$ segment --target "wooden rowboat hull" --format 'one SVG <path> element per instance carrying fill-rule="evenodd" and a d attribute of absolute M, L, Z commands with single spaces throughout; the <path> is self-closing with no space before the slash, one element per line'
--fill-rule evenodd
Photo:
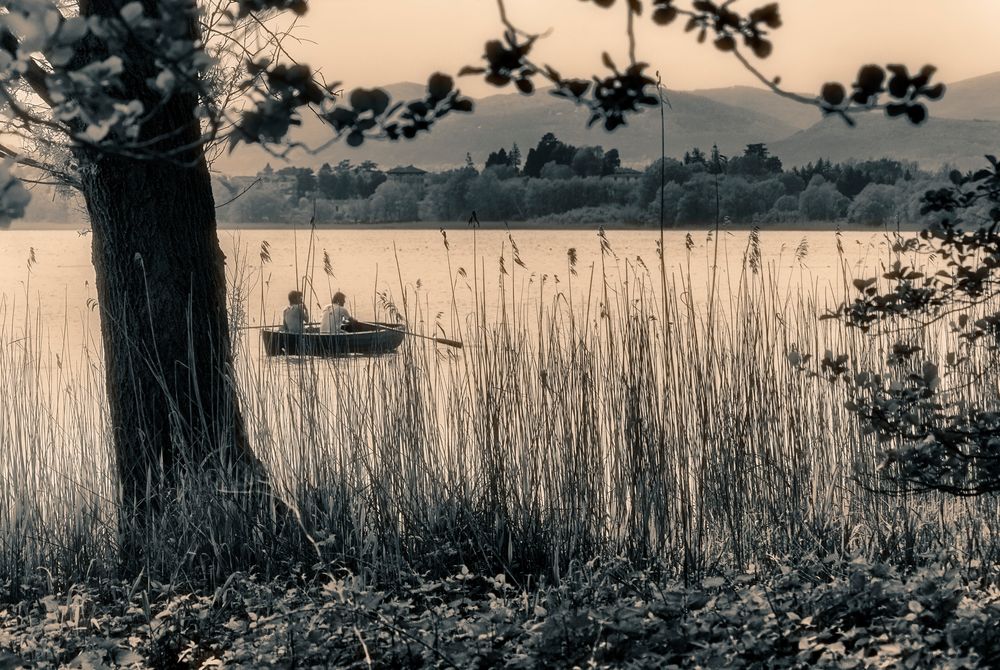
<path fill-rule="evenodd" d="M 334 357 L 354 355 L 372 356 L 391 352 L 398 348 L 405 338 L 405 334 L 401 332 L 374 329 L 354 332 L 331 334 L 323 334 L 316 332 L 297 334 L 265 329 L 261 331 L 265 353 L 269 356 L 294 356 L 299 355 L 325 357 Z M 401 330 L 406 327 L 398 324 L 382 324 Z"/>

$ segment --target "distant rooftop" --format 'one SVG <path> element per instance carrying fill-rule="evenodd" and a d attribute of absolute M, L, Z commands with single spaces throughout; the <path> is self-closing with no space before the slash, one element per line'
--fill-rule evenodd
<path fill-rule="evenodd" d="M 618 177 L 623 177 L 628 178 L 633 177 L 637 178 L 642 176 L 642 172 L 632 168 L 624 167 L 618 167 L 613 172 L 605 176 Z"/>
<path fill-rule="evenodd" d="M 387 174 L 392 175 L 424 175 L 428 172 L 412 165 L 406 166 L 398 166 L 388 171 Z"/>

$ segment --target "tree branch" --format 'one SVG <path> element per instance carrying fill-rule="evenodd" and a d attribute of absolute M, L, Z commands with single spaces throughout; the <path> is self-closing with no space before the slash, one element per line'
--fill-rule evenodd
<path fill-rule="evenodd" d="M 768 78 L 747 59 L 738 48 L 733 48 L 732 52 L 736 58 L 743 66 L 747 70 L 769 89 L 776 94 L 787 99 L 804 104 L 817 106 L 820 104 L 818 96 L 811 98 L 782 89 L 774 80 Z"/>
<path fill-rule="evenodd" d="M 631 2 L 625 2 L 628 16 L 627 23 L 627 32 L 629 48 L 629 53 L 630 65 L 635 65 L 637 61 L 636 58 L 636 39 L 634 25 L 634 12 Z"/>
<path fill-rule="evenodd" d="M 48 74 L 34 59 L 30 59 L 27 64 L 27 71 L 21 74 L 21 78 L 25 80 L 35 94 L 51 107 L 55 106 L 54 101 L 48 89 L 47 80 Z M 0 48 L 6 51 L 16 60 L 18 49 L 18 39 L 5 28 L 0 28 Z"/>
<path fill-rule="evenodd" d="M 64 184 L 72 187 L 78 189 L 82 186 L 78 178 L 66 172 L 45 163 L 23 155 L 0 143 L 0 158 L 5 158 L 10 159 L 19 164 L 39 170 L 44 172 L 50 174 Z"/>

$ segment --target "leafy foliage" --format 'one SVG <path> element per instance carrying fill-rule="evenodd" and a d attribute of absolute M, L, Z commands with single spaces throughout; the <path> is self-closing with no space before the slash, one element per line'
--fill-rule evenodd
<path fill-rule="evenodd" d="M 109 582 L 60 590 L 40 588 L 32 597 L 0 612 L 0 657 L 8 668 L 30 663 L 32 667 L 275 667 L 309 666 L 358 667 L 687 667 L 978 667 L 995 662 L 1000 651 L 1000 596 L 995 588 L 980 589 L 977 569 L 961 572 L 936 561 L 907 575 L 885 564 L 831 555 L 765 574 L 721 574 L 687 586 L 615 562 L 587 564 L 560 585 L 529 590 L 501 575 L 481 576 L 464 569 L 437 581 L 414 575 L 400 588 L 383 590 L 350 573 L 333 570 L 295 581 L 268 583 L 237 573 L 212 593 L 185 592 L 166 584 L 131 585 Z"/>
<path fill-rule="evenodd" d="M 8 225 L 11 219 L 19 218 L 24 215 L 25 209 L 30 199 L 29 195 L 22 183 L 11 174 L 11 161 L 0 162 L 0 227 Z"/>
<path fill-rule="evenodd" d="M 337 138 L 344 137 L 350 146 L 360 146 L 366 138 L 378 137 L 396 140 L 401 138 L 412 139 L 421 132 L 428 131 L 436 120 L 452 112 L 472 112 L 474 103 L 455 89 L 452 77 L 438 73 L 429 78 L 425 98 L 406 102 L 393 102 L 388 93 L 381 89 L 355 89 L 348 97 L 349 106 L 337 104 L 320 115 L 333 129 Z M 324 89 L 316 85 L 305 65 L 286 68 L 280 65 L 269 69 L 266 63 L 253 66 L 251 74 L 264 74 L 267 83 L 255 84 L 253 78 L 246 85 L 254 90 L 259 100 L 255 109 L 243 113 L 238 134 L 233 135 L 231 143 L 279 142 L 285 137 L 291 125 L 299 125 L 298 108 L 324 103 L 332 97 L 338 83 Z"/>
<path fill-rule="evenodd" d="M 780 77 L 766 79 L 739 51 L 739 43 L 759 59 L 767 59 L 775 48 L 769 34 L 782 26 L 779 4 L 770 2 L 744 15 L 735 10 L 732 2 L 693 1 L 683 7 L 675 0 L 652 0 L 652 21 L 664 27 L 681 17 L 686 17 L 685 32 L 696 32 L 698 43 L 704 43 L 711 35 L 714 46 L 721 51 L 734 53 L 762 82 L 776 92 L 803 103 L 817 105 L 825 115 L 836 114 L 853 126 L 852 113 L 882 107 L 890 117 L 904 116 L 916 125 L 927 119 L 927 108 L 922 100 L 938 100 L 944 95 L 944 85 L 930 83 L 935 70 L 934 66 L 926 65 L 913 77 L 904 65 L 866 65 L 860 68 L 849 96 L 847 87 L 837 82 L 825 83 L 816 99 L 789 93 L 780 89 Z M 658 82 L 643 73 L 649 66 L 634 59 L 635 36 L 631 19 L 642 14 L 644 3 L 640 0 L 627 0 L 625 4 L 629 13 L 630 64 L 624 73 L 620 72 L 608 54 L 603 55 L 604 65 L 614 74 L 603 78 L 564 78 L 553 67 L 536 65 L 528 58 L 539 36 L 523 34 L 502 14 L 506 27 L 503 41 L 494 40 L 487 43 L 484 67 L 465 67 L 460 74 L 485 74 L 487 82 L 503 87 L 513 81 L 525 94 L 534 91 L 532 77 L 541 76 L 554 86 L 552 94 L 586 106 L 592 111 L 589 126 L 601 120 L 608 131 L 625 124 L 628 114 L 639 112 L 645 106 L 658 106 L 661 100 L 644 89 Z M 603 9 L 613 8 L 616 0 L 590 0 Z M 890 99 L 889 103 L 880 102 L 885 93 Z"/>
<path fill-rule="evenodd" d="M 852 126 L 853 122 L 849 115 L 851 103 L 864 107 L 873 107 L 878 104 L 881 96 L 887 93 L 892 101 L 885 105 L 886 114 L 891 117 L 905 116 L 912 124 L 920 124 L 927 119 L 927 107 L 920 99 L 937 100 L 944 96 L 945 88 L 941 83 L 931 85 L 930 81 L 936 70 L 933 66 L 925 65 L 917 75 L 911 77 L 906 66 L 896 64 L 883 68 L 877 65 L 866 65 L 861 68 L 853 85 L 850 98 L 844 86 L 838 83 L 827 83 L 821 90 L 822 108 L 824 113 L 841 115 Z M 892 75 L 886 84 L 887 73 Z"/>
<path fill-rule="evenodd" d="M 516 31 L 506 30 L 502 40 L 491 40 L 486 43 L 483 58 L 488 62 L 485 68 L 470 66 L 462 69 L 459 74 L 485 74 L 487 82 L 502 88 L 513 81 L 522 93 L 529 94 L 535 90 L 531 78 L 537 71 L 526 59 L 537 37 L 531 37 L 521 40 Z"/>
<path fill-rule="evenodd" d="M 770 3 L 756 9 L 744 16 L 733 10 L 731 2 L 715 3 L 708 0 L 696 0 L 690 3 L 690 9 L 681 9 L 674 0 L 653 0 L 652 20 L 659 25 L 668 25 L 682 15 L 688 18 L 685 30 L 689 32 L 698 30 L 698 41 L 703 43 L 711 30 L 716 47 L 723 51 L 731 51 L 736 47 L 736 37 L 742 38 L 744 45 L 760 58 L 770 56 L 773 46 L 766 38 L 769 29 L 778 29 L 782 24 L 777 3 Z M 628 0 L 629 10 L 641 15 L 642 3 L 638 0 Z M 591 0 L 605 9 L 615 5 L 615 0 Z"/>
<path fill-rule="evenodd" d="M 821 364 L 822 373 L 847 380 L 850 397 L 847 407 L 861 418 L 867 430 L 887 447 L 884 470 L 893 486 L 916 491 L 938 490 L 957 495 L 978 495 L 1000 491 L 1000 414 L 985 397 L 979 405 L 954 396 L 954 389 L 981 382 L 982 375 L 996 372 L 988 362 L 1000 345 L 1000 312 L 996 301 L 1000 269 L 1000 171 L 996 158 L 987 156 L 989 167 L 968 175 L 952 172 L 950 186 L 925 192 L 921 213 L 940 217 L 916 238 L 898 238 L 892 247 L 896 257 L 881 276 L 853 280 L 858 297 L 844 303 L 831 315 L 867 333 L 883 327 L 901 336 L 889 355 L 887 372 L 870 371 L 844 354 L 836 356 L 828 352 Z M 917 356 L 926 349 L 910 332 L 947 318 L 959 346 L 947 351 L 943 361 Z M 904 253 L 924 257 L 927 267 L 902 261 Z M 977 349 L 987 352 L 985 359 L 976 355 Z"/>

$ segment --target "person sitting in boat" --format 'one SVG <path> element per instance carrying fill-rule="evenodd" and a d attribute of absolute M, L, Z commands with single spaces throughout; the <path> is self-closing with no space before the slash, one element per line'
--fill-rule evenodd
<path fill-rule="evenodd" d="M 303 302 L 303 295 L 301 291 L 295 290 L 288 293 L 288 299 L 289 305 L 283 310 L 283 324 L 282 328 L 283 332 L 298 334 L 303 333 L 309 318 L 308 311 Z"/>
<path fill-rule="evenodd" d="M 330 305 L 326 307 L 321 318 L 320 329 L 320 333 L 328 333 L 351 332 L 358 323 L 350 314 L 347 308 L 345 307 L 346 297 L 344 293 L 339 291 L 334 294 Z"/>

